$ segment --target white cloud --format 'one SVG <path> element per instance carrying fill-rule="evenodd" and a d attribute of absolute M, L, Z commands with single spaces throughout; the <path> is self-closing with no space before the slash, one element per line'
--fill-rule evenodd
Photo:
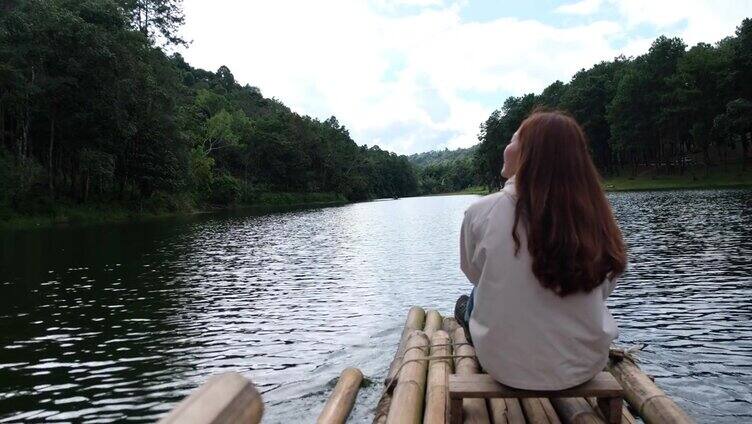
<path fill-rule="evenodd" d="M 681 29 L 670 31 L 671 35 L 681 36 L 689 46 L 702 42 L 712 43 L 732 34 L 743 18 L 752 16 L 752 0 L 727 0 L 719 1 L 697 0 L 610 0 L 617 8 L 619 12 L 625 19 L 628 27 L 634 27 L 640 24 L 649 24 L 654 26 L 662 32 L 678 25 Z"/>
<path fill-rule="evenodd" d="M 626 34 L 623 24 L 602 20 L 563 27 L 509 17 L 490 20 L 482 23 L 462 21 L 461 3 L 436 0 L 357 0 L 305 1 L 279 0 L 267 2 L 222 0 L 185 0 L 186 23 L 185 36 L 195 41 L 184 54 L 191 64 L 213 70 L 224 64 L 229 66 L 239 81 L 258 86 L 266 96 L 277 97 L 294 110 L 323 119 L 333 114 L 346 125 L 358 144 L 375 144 L 402 154 L 444 147 L 467 147 L 477 142 L 478 127 L 506 96 L 538 91 L 558 79 L 568 81 L 573 73 L 598 61 L 611 59 L 621 52 L 636 54 L 646 41 Z M 649 19 L 639 7 L 626 5 L 627 1 L 616 5 L 632 26 Z M 660 5 L 659 16 L 651 18 L 654 25 L 671 25 L 673 21 Z M 477 93 L 500 93 L 497 104 L 491 106 L 476 97 Z M 414 8 L 410 15 L 400 16 L 382 9 L 407 5 Z M 624 48 L 614 48 L 615 40 L 621 40 Z M 725 17 L 718 28 L 728 27 Z"/>
<path fill-rule="evenodd" d="M 582 15 L 590 15 L 598 11 L 602 2 L 601 0 L 581 0 L 581 1 L 574 3 L 562 5 L 556 8 L 555 11 L 559 13 L 565 14 Z"/>
<path fill-rule="evenodd" d="M 623 47 L 619 49 L 619 53 L 627 57 L 635 57 L 647 53 L 655 39 L 652 37 L 639 37 L 635 38 L 631 38 Z"/>
<path fill-rule="evenodd" d="M 393 9 L 397 7 L 406 6 L 420 7 L 433 6 L 439 6 L 443 4 L 443 0 L 375 0 L 375 5 L 389 9 Z"/>

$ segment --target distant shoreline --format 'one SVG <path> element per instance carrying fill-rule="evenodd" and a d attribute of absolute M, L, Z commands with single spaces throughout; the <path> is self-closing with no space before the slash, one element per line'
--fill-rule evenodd
<path fill-rule="evenodd" d="M 752 188 L 752 170 L 747 170 L 743 172 L 735 165 L 736 170 L 722 169 L 714 169 L 706 175 L 704 170 L 696 169 L 687 171 L 682 175 L 659 175 L 651 174 L 634 177 L 612 177 L 604 179 L 604 188 L 608 191 L 637 191 L 660 190 L 699 189 L 720 189 L 743 188 Z"/>
<path fill-rule="evenodd" d="M 608 192 L 648 191 L 685 190 L 720 189 L 739 189 L 752 188 L 752 168 L 742 172 L 735 164 L 733 169 L 715 167 L 706 175 L 704 169 L 697 168 L 688 170 L 682 175 L 662 175 L 652 171 L 646 171 L 635 177 L 626 176 L 605 178 L 603 182 L 604 189 Z M 472 187 L 467 189 L 454 192 L 431 194 L 435 195 L 468 195 L 472 194 L 483 195 L 489 194 L 488 190 L 482 187 Z"/>
<path fill-rule="evenodd" d="M 271 212 L 293 208 L 340 206 L 351 202 L 340 196 L 320 193 L 263 193 L 256 203 L 234 205 L 229 207 L 190 209 L 160 212 L 145 212 L 114 205 L 68 205 L 57 210 L 53 213 L 28 215 L 16 214 L 0 221 L 0 231 L 45 228 L 74 225 L 87 225 L 147 221 L 155 219 L 195 215 L 228 211 L 267 211 Z M 719 189 L 752 189 L 752 170 L 743 171 L 738 170 L 714 170 L 706 176 L 696 170 L 692 172 L 688 171 L 683 175 L 643 175 L 636 177 L 614 177 L 605 179 L 602 184 L 607 192 L 622 192 Z M 477 186 L 454 192 L 427 194 L 422 196 L 486 195 L 490 192 L 483 187 Z"/>
<path fill-rule="evenodd" d="M 267 211 L 271 212 L 299 208 L 337 206 L 346 204 L 351 202 L 339 196 L 320 196 L 322 193 L 265 193 L 260 202 L 254 203 L 233 205 L 226 207 L 206 207 L 194 209 L 182 209 L 174 211 L 152 212 L 134 210 L 121 206 L 108 204 L 90 205 L 68 205 L 52 213 L 27 215 L 15 214 L 5 219 L 0 219 L 0 231 L 50 228 L 58 226 L 83 225 L 93 225 L 151 221 L 157 219 L 179 217 L 186 217 L 194 215 L 238 211 Z M 305 201 L 308 196 L 311 200 Z"/>

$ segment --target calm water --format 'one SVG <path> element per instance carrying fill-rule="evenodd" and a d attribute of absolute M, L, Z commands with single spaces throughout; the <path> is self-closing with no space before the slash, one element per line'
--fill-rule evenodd
<path fill-rule="evenodd" d="M 0 422 L 49 420 L 106 422 L 122 420 L 153 421 L 213 373 L 238 370 L 257 383 L 267 404 L 266 422 L 312 422 L 322 406 L 332 381 L 345 366 L 358 366 L 374 382 L 384 377 L 409 305 L 421 305 L 449 312 L 456 297 L 470 288 L 458 269 L 458 232 L 463 210 L 474 200 L 474 196 L 446 196 L 354 204 L 349 206 L 271 214 L 206 216 L 120 225 L 0 233 Z M 630 268 L 609 302 L 621 328 L 620 344 L 647 343 L 640 356 L 645 370 L 700 422 L 741 422 L 752 418 L 752 191 L 686 191 L 612 194 L 610 198 L 630 248 Z M 369 423 L 381 386 L 376 384 L 361 390 L 352 421 Z"/>

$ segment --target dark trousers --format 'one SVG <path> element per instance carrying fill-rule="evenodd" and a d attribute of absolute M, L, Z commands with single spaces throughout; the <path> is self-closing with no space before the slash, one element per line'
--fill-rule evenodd
<path fill-rule="evenodd" d="M 455 305 L 455 310 L 454 312 L 455 318 L 458 323 L 464 330 L 468 342 L 472 345 L 472 341 L 469 327 L 469 323 L 474 303 L 474 295 L 476 287 L 474 287 L 469 295 L 463 295 L 459 297 Z"/>

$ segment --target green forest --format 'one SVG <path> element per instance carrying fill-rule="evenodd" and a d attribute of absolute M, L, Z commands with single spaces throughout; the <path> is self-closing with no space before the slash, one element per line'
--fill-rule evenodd
<path fill-rule="evenodd" d="M 558 108 L 573 114 L 586 130 L 597 166 L 605 177 L 634 178 L 646 169 L 665 175 L 708 174 L 718 165 L 746 170 L 752 150 L 752 20 L 746 18 L 732 35 L 714 45 L 701 43 L 690 48 L 679 38 L 658 37 L 646 54 L 636 57 L 619 57 L 577 72 L 567 84 L 557 80 L 539 93 L 510 97 L 480 125 L 479 144 L 467 149 L 423 153 L 407 157 L 357 143 L 335 116 L 322 121 L 294 112 L 277 99 L 264 97 L 259 88 L 236 81 L 230 69 L 222 65 L 216 72 L 194 68 L 169 48 L 188 45 L 179 35 L 184 19 L 181 0 L 5 0 L 0 7 L 0 221 L 40 215 L 64 221 L 83 211 L 115 210 L 122 214 L 166 213 L 204 210 L 231 206 L 327 203 L 453 192 L 482 185 L 492 190 L 501 186 L 502 151 L 521 122 L 536 107 Z"/>
<path fill-rule="evenodd" d="M 658 37 L 646 53 L 637 57 L 617 57 L 612 61 L 602 62 L 576 73 L 569 83 L 555 81 L 540 93 L 507 98 L 500 109 L 493 112 L 481 126 L 479 137 L 480 144 L 474 158 L 476 172 L 481 181 L 492 189 L 501 186 L 502 152 L 524 118 L 533 110 L 540 107 L 560 109 L 571 113 L 582 125 L 589 139 L 592 155 L 603 177 L 633 178 L 645 169 L 664 175 L 681 175 L 690 170 L 700 178 L 715 166 L 738 166 L 741 172 L 747 169 L 752 147 L 752 19 L 745 19 L 733 34 L 714 45 L 700 43 L 690 48 L 679 38 Z"/>
<path fill-rule="evenodd" d="M 463 149 L 431 151 L 417 154 L 413 154 L 408 157 L 410 162 L 415 166 L 418 179 L 418 188 L 420 194 L 434 194 L 458 192 L 481 184 L 476 166 L 475 157 L 479 145 Z"/>
<path fill-rule="evenodd" d="M 180 0 L 9 0 L 0 7 L 0 219 L 33 215 L 64 215 L 85 205 L 114 207 L 141 212 L 174 212 L 244 204 L 310 203 L 414 195 L 418 191 L 416 173 L 406 157 L 356 143 L 335 116 L 323 121 L 297 114 L 276 99 L 265 98 L 257 87 L 239 84 L 226 66 L 212 72 L 191 67 L 179 54 L 166 55 L 165 46 L 185 45 L 178 32 L 184 20 Z"/>

